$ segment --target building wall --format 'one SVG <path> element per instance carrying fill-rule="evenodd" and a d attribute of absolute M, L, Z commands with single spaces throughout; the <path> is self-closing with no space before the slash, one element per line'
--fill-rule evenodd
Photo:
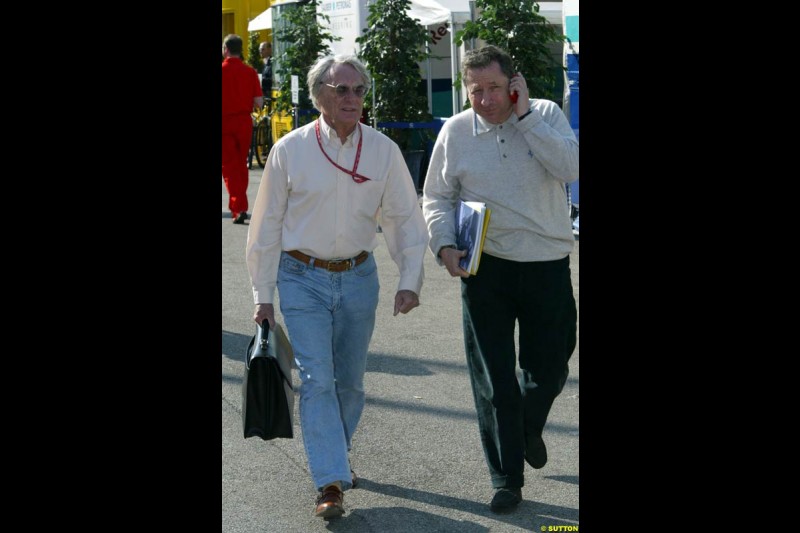
<path fill-rule="evenodd" d="M 243 59 L 246 63 L 248 56 L 249 33 L 247 30 L 248 22 L 266 10 L 271 4 L 272 0 L 222 0 L 222 7 L 221 22 L 222 32 L 220 40 L 220 47 L 225 36 L 231 33 L 239 35 L 244 40 L 243 53 Z M 271 30 L 259 30 L 259 41 L 271 40 Z"/>
<path fill-rule="evenodd" d="M 453 116 L 451 59 L 450 28 L 448 22 L 427 27 L 431 36 L 430 41 L 432 56 L 431 62 L 432 94 L 432 113 L 434 117 L 448 117 Z M 547 2 L 540 6 L 540 12 L 558 32 L 562 34 L 561 2 Z M 560 107 L 563 103 L 564 79 L 563 70 L 558 66 L 553 66 L 552 73 L 556 81 L 552 98 Z M 553 43 L 548 46 L 550 54 L 556 65 L 561 65 L 564 46 L 560 43 Z M 459 63 L 467 48 L 463 45 L 459 48 L 457 59 Z M 427 78 L 425 61 L 420 65 L 422 77 Z M 462 109 L 467 97 L 461 89 Z M 480 46 L 486 45 L 484 41 L 477 39 L 475 45 Z M 463 25 L 457 24 L 455 29 L 456 33 L 463 29 Z"/>
<path fill-rule="evenodd" d="M 322 0 L 317 10 L 330 18 L 328 28 L 331 33 L 343 39 L 329 44 L 333 53 L 346 55 L 359 53 L 361 47 L 354 41 L 361 33 L 361 29 L 367 26 L 366 22 L 369 12 L 366 2 L 357 0 Z"/>

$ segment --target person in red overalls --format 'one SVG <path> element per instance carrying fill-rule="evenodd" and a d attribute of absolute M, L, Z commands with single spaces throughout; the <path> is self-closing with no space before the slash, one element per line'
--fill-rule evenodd
<path fill-rule="evenodd" d="M 256 70 L 242 62 L 242 39 L 238 35 L 230 34 L 225 37 L 223 42 L 222 83 L 222 174 L 229 196 L 229 207 L 234 224 L 244 224 L 247 217 L 248 202 L 246 193 L 248 185 L 249 172 L 247 166 L 247 158 L 252 136 L 252 119 L 250 114 L 254 107 L 260 109 L 263 104 L 262 91 Z"/>

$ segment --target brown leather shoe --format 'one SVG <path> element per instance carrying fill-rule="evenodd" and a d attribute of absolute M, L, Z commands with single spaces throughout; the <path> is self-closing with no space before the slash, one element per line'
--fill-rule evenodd
<path fill-rule="evenodd" d="M 324 488 L 316 503 L 315 516 L 328 519 L 341 517 L 344 513 L 343 500 L 343 492 L 335 485 L 330 485 Z"/>
<path fill-rule="evenodd" d="M 358 479 L 354 471 L 352 469 L 351 471 L 351 480 L 352 488 L 356 488 L 357 487 Z"/>

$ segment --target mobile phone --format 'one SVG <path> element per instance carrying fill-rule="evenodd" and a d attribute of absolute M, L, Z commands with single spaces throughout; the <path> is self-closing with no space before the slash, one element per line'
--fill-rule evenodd
<path fill-rule="evenodd" d="M 510 99 L 513 104 L 516 104 L 518 100 L 519 96 L 518 92 L 516 90 L 514 91 L 510 91 Z M 517 75 L 516 75 L 511 78 L 512 79 L 517 77 Z"/>

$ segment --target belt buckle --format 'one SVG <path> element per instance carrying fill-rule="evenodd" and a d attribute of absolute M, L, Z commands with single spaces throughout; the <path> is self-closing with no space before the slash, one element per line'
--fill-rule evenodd
<path fill-rule="evenodd" d="M 341 270 L 348 270 L 349 268 L 350 259 L 343 259 L 345 260 L 329 261 L 328 261 L 326 270 L 330 271 L 328 272 L 335 271 L 332 267 L 337 268 L 342 264 L 348 264 L 348 267 Z"/>

